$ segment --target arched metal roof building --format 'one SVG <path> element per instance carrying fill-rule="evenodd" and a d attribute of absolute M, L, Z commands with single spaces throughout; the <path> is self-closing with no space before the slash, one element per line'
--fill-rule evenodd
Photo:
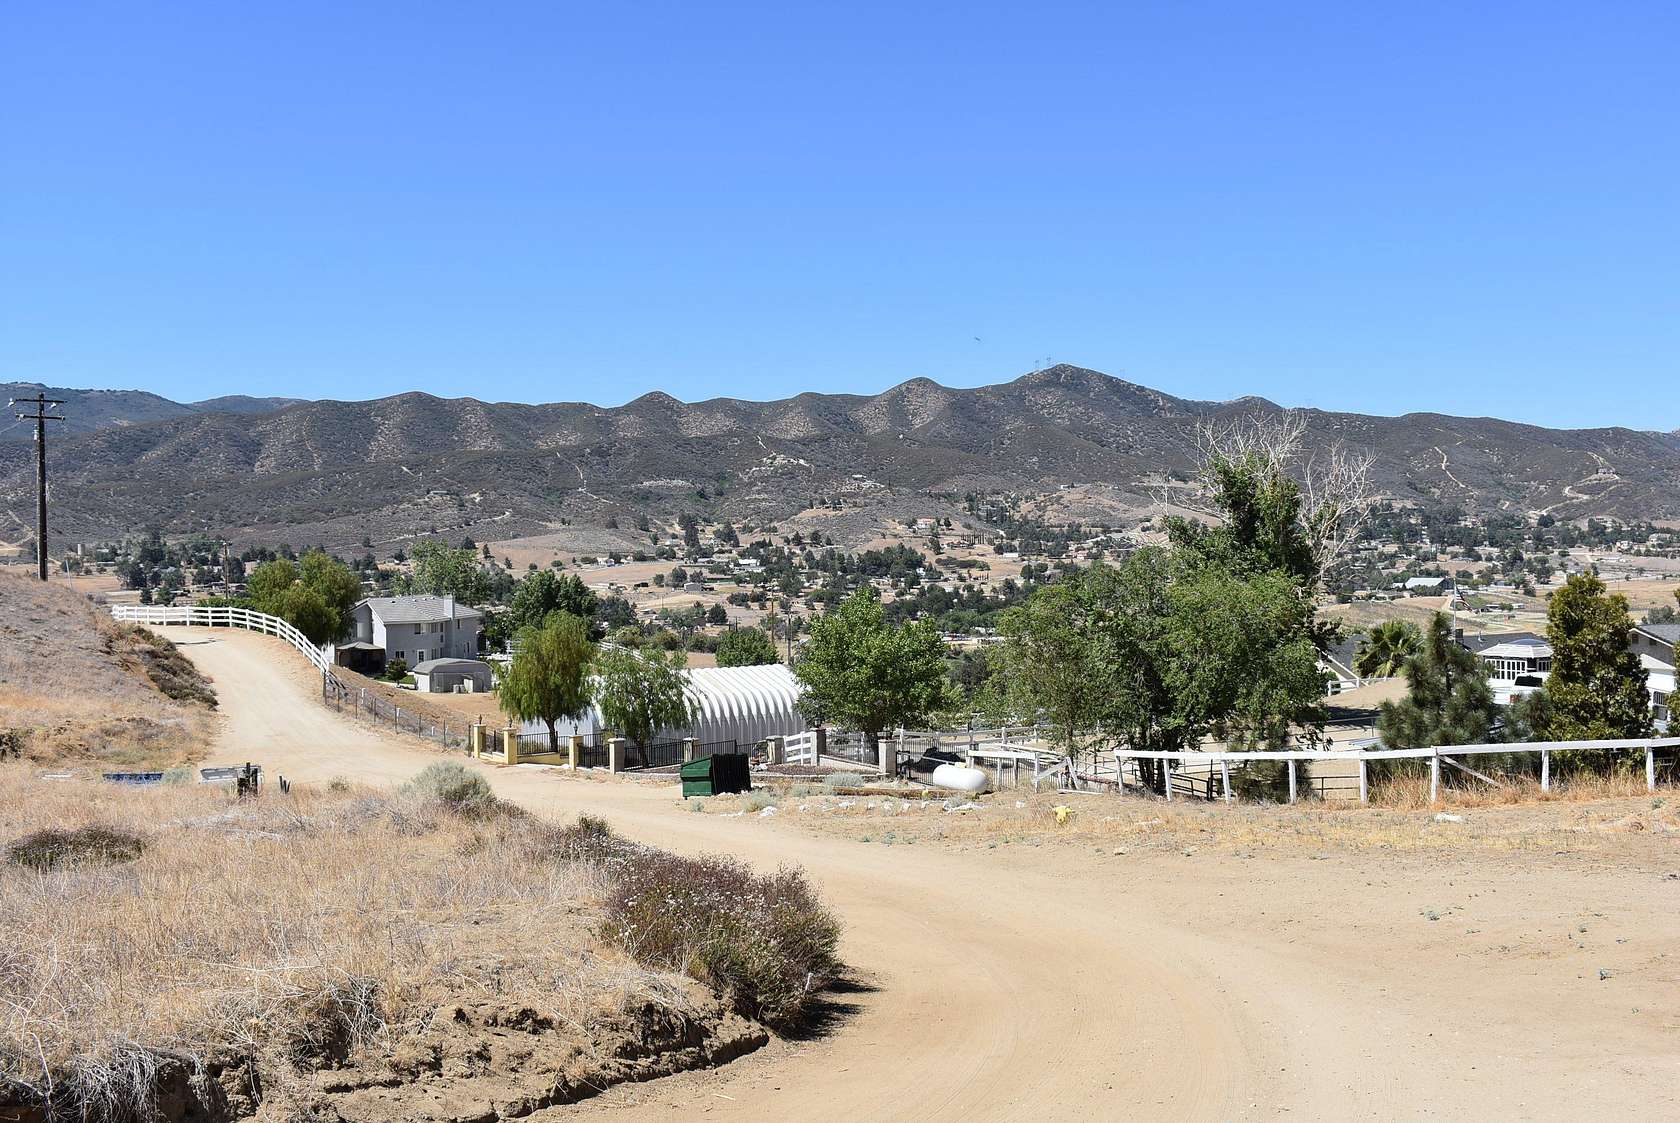
<path fill-rule="evenodd" d="M 781 664 L 725 668 L 698 668 L 687 671 L 689 696 L 699 714 L 691 728 L 662 730 L 654 737 L 657 742 L 692 737 L 703 743 L 733 740 L 744 746 L 772 736 L 786 736 L 805 731 L 806 723 L 797 706 L 803 688 L 789 668 Z M 598 708 L 593 708 L 587 716 L 574 723 L 560 723 L 559 734 L 593 734 L 605 728 Z M 525 722 L 524 731 L 533 733 L 547 731 L 541 721 Z"/>

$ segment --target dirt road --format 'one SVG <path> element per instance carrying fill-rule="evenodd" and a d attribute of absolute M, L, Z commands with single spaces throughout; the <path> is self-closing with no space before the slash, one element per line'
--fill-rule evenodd
<path fill-rule="evenodd" d="M 689 814 L 669 785 L 577 779 L 550 770 L 486 768 L 499 795 L 546 814 L 601 813 L 627 834 L 671 849 L 729 851 L 761 866 L 804 865 L 846 924 L 844 953 L 869 988 L 838 998 L 849 1009 L 825 1037 L 777 1045 L 720 1070 L 615 1090 L 567 1117 L 878 1120 L 1159 1119 L 1670 1118 L 1680 1115 L 1677 963 L 1665 959 L 1680 933 L 1680 881 L 1653 894 L 1649 881 L 1616 872 L 1474 862 L 1399 865 L 1382 858 L 1153 859 L 1136 862 L 1029 846 L 958 854 L 927 845 L 886 847 L 803 832 L 772 820 Z M 281 642 L 249 633 L 164 629 L 215 682 L 226 718 L 215 763 L 253 759 L 302 783 L 339 776 L 384 783 L 411 775 L 436 754 L 330 712 L 317 701 L 310 670 Z M 1636 977 L 1601 980 L 1586 967 L 1592 956 L 1613 956 Z M 1422 915 L 1421 900 L 1452 907 L 1443 926 Z"/>

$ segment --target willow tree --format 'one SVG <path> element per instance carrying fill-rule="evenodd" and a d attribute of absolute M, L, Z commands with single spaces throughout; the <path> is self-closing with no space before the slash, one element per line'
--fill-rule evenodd
<path fill-rule="evenodd" d="M 597 646 L 590 640 L 588 624 L 580 617 L 561 610 L 550 614 L 538 625 L 526 627 L 517 634 L 515 654 L 498 687 L 498 702 L 505 713 L 520 721 L 541 720 L 548 729 L 551 752 L 559 750 L 557 726 L 561 720 L 576 720 L 587 714 L 594 700 L 590 672 Z"/>

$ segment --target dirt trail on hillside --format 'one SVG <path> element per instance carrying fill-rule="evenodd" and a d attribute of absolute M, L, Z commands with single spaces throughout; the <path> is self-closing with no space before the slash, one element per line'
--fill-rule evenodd
<path fill-rule="evenodd" d="M 776 821 L 688 813 L 670 785 L 583 779 L 538 769 L 484 767 L 499 795 L 557 817 L 589 810 L 632 837 L 680 851 L 726 851 L 763 867 L 803 865 L 845 923 L 843 954 L 866 986 L 835 998 L 844 1011 L 827 1035 L 776 1045 L 721 1069 L 627 1088 L 545 1118 L 855 1120 L 1175 1119 L 1656 1118 L 1680 1115 L 1676 967 L 1616 987 L 1581 974 L 1577 962 L 1539 953 L 1507 954 L 1489 942 L 1590 909 L 1623 923 L 1639 954 L 1655 965 L 1680 931 L 1680 889 L 1654 900 L 1645 884 L 1607 869 L 1596 873 L 1480 862 L 1453 868 L 1382 869 L 1380 852 L 1352 860 L 1121 860 L 1045 848 L 955 853 L 928 846 L 882 846 L 800 832 Z M 346 778 L 387 783 L 414 774 L 437 753 L 326 710 L 307 666 L 279 641 L 249 633 L 163 628 L 215 682 L 226 719 L 212 764 L 254 760 L 299 782 Z M 1415 916 L 1412 893 L 1465 896 L 1480 928 L 1448 930 Z"/>

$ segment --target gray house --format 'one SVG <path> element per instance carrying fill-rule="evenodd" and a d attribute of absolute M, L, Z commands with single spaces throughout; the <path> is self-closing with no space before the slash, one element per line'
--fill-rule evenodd
<path fill-rule="evenodd" d="M 411 667 L 423 662 L 443 658 L 477 658 L 483 614 L 479 610 L 460 604 L 451 596 L 417 595 L 413 596 L 367 598 L 357 603 L 353 611 L 354 641 L 373 644 L 384 651 L 387 662 L 399 658 Z"/>

